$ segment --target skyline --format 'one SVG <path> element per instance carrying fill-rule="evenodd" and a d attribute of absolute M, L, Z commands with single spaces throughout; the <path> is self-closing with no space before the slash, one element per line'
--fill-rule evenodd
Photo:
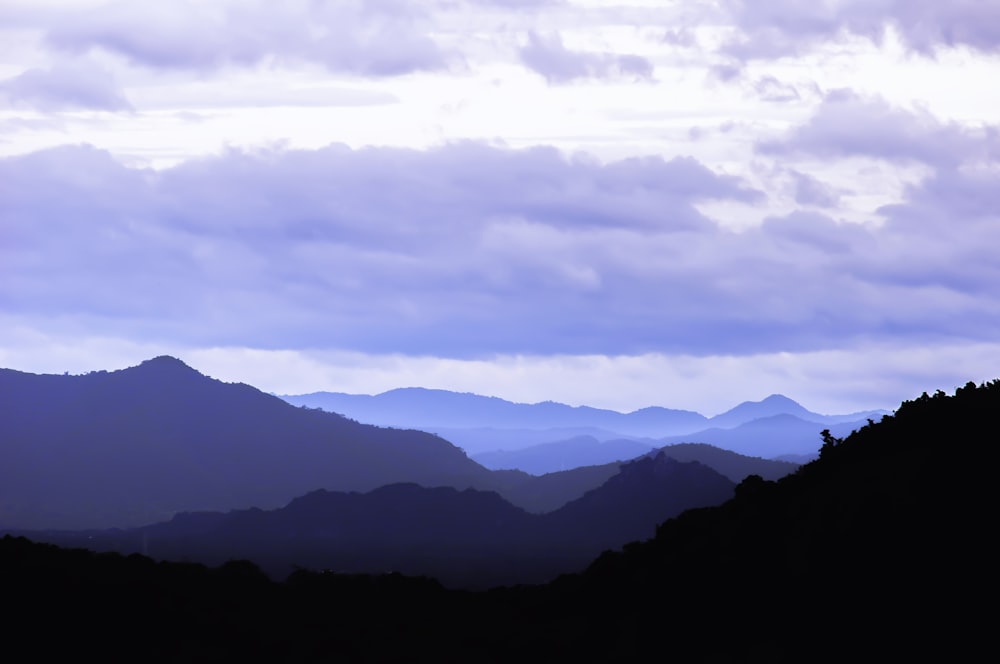
<path fill-rule="evenodd" d="M 823 414 L 895 407 L 919 394 L 1000 377 L 1000 88 L 987 84 L 1000 73 L 1000 6 L 982 2 L 636 2 L 628 4 L 518 0 L 379 2 L 170 2 L 7 2 L 0 15 L 0 193 L 0 367 L 55 373 L 124 368 L 159 354 L 172 354 L 205 374 L 283 394 L 325 390 L 371 394 L 409 385 L 472 392 L 522 402 L 550 400 L 626 411 L 654 405 L 714 413 L 779 392 Z"/>

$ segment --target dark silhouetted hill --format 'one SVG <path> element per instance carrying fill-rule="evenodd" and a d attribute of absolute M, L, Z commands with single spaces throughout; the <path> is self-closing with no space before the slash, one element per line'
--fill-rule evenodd
<path fill-rule="evenodd" d="M 597 488 L 620 471 L 621 463 L 616 462 L 595 466 L 584 466 L 564 471 L 558 471 L 536 476 L 517 470 L 493 470 L 503 487 L 499 492 L 511 503 L 533 513 L 543 513 L 553 511 L 582 496 L 588 491 Z"/>
<path fill-rule="evenodd" d="M 691 511 L 662 524 L 653 540 L 626 546 L 623 553 L 605 553 L 587 572 L 564 586 L 566 601 L 588 601 L 594 610 L 590 625 L 612 631 L 626 629 L 647 634 L 668 623 L 683 635 L 680 648 L 708 642 L 722 632 L 727 638 L 715 642 L 713 661 L 837 661 L 864 653 L 863 659 L 966 659 L 985 645 L 984 621 L 978 607 L 985 580 L 992 575 L 992 533 L 987 526 L 996 500 L 984 465 L 968 463 L 969 454 L 986 453 L 1000 402 L 1000 380 L 978 386 L 970 383 L 951 396 L 941 392 L 903 403 L 894 415 L 868 424 L 843 439 L 825 431 L 819 458 L 774 483 L 751 476 L 738 485 L 735 498 L 722 506 Z M 644 602 L 669 595 L 681 601 L 660 603 L 655 613 L 643 609 Z"/>
<path fill-rule="evenodd" d="M 601 442 L 592 437 L 578 437 L 570 439 L 516 450 L 476 454 L 471 457 L 486 467 L 494 469 L 506 468 L 517 469 L 536 474 L 549 473 L 581 463 L 597 466 L 603 464 L 618 463 L 654 452 L 657 448 L 643 442 L 625 439 Z M 703 443 L 676 443 L 660 448 L 669 456 L 682 461 L 696 461 L 710 467 L 737 483 L 752 473 L 773 481 L 795 470 L 801 464 L 748 456 Z M 727 438 L 731 442 L 742 439 L 762 437 L 753 425 L 745 425 L 746 429 Z M 809 434 L 815 441 L 820 429 L 798 428 L 799 435 Z"/>
<path fill-rule="evenodd" d="M 215 566 L 233 558 L 250 559 L 276 578 L 284 578 L 298 567 L 354 573 L 396 572 L 432 576 L 451 586 L 485 588 L 493 585 L 546 582 L 559 574 L 580 570 L 603 550 L 614 549 L 634 539 L 652 537 L 657 524 L 689 508 L 718 504 L 732 496 L 734 484 L 711 469 L 694 462 L 684 463 L 659 455 L 627 464 L 604 484 L 555 511 L 537 516 L 513 506 L 493 492 L 421 487 L 415 484 L 392 484 L 366 493 L 314 491 L 277 510 L 250 509 L 223 513 L 181 513 L 168 522 L 130 530 L 23 533 L 34 539 L 101 550 L 144 554 L 167 560 L 193 560 Z"/>

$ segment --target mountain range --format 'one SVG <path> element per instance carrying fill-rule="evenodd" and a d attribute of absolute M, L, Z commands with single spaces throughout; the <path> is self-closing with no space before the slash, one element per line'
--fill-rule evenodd
<path fill-rule="evenodd" d="M 810 459 L 814 456 L 819 432 L 827 427 L 840 436 L 863 426 L 867 420 L 881 418 L 887 411 L 875 410 L 839 415 L 825 415 L 809 411 L 786 396 L 774 394 L 756 402 L 747 401 L 711 418 L 695 412 L 657 407 L 650 407 L 628 413 L 555 403 L 519 404 L 492 397 L 419 388 L 403 388 L 372 396 L 324 392 L 281 396 L 290 403 L 338 413 L 359 421 L 382 426 L 406 426 L 434 432 L 465 450 L 472 458 L 490 468 L 517 469 L 536 474 L 629 459 L 667 445 L 679 443 L 707 443 L 753 457 Z"/>
<path fill-rule="evenodd" d="M 447 430 L 485 428 L 542 430 L 551 429 L 597 429 L 625 436 L 659 438 L 672 435 L 688 434 L 711 428 L 731 428 L 756 419 L 784 414 L 796 416 L 803 420 L 828 425 L 881 417 L 887 411 L 875 410 L 839 415 L 827 415 L 811 412 L 786 396 L 775 394 L 757 402 L 744 402 L 725 412 L 709 418 L 697 412 L 659 407 L 649 407 L 626 413 L 583 406 L 572 406 L 550 401 L 532 404 L 516 403 L 494 397 L 441 390 L 411 387 L 395 389 L 375 395 L 364 395 L 328 392 L 280 396 L 291 404 L 322 409 L 375 425 Z"/>
<path fill-rule="evenodd" d="M 79 528 L 135 526 L 171 518 L 175 512 L 257 507 L 276 508 L 316 488 L 365 491 L 395 482 L 415 482 L 429 486 L 496 488 L 498 476 L 478 465 L 450 443 L 425 432 L 372 427 L 317 410 L 297 408 L 247 385 L 225 383 L 204 376 L 177 359 L 163 356 L 120 371 L 71 376 L 38 375 L 0 369 L 0 432 L 4 461 L 0 466 L 0 524 L 10 527 Z"/>
<path fill-rule="evenodd" d="M 0 369 L 0 444 L 4 463 L 0 465 L 0 527 L 11 529 L 83 529 L 136 527 L 170 520 L 176 513 L 282 508 L 292 500 L 315 490 L 367 492 L 389 484 L 414 483 L 422 486 L 495 491 L 513 505 L 531 512 L 552 511 L 604 483 L 620 472 L 618 462 L 535 476 L 516 470 L 493 471 L 477 463 L 450 442 L 426 432 L 366 425 L 332 413 L 292 405 L 247 385 L 226 383 L 204 376 L 177 359 L 162 355 L 125 370 L 77 375 L 40 375 Z"/>

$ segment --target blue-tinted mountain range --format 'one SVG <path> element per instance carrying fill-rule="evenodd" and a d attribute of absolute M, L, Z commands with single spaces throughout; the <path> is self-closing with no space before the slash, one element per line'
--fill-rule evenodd
<path fill-rule="evenodd" d="M 281 397 L 291 403 L 339 413 L 357 420 L 383 426 L 406 426 L 434 432 L 466 450 L 473 458 L 490 468 L 514 468 L 537 474 L 628 459 L 667 445 L 679 443 L 708 443 L 749 456 L 766 457 L 797 455 L 807 458 L 814 454 L 821 429 L 829 428 L 839 436 L 862 426 L 869 418 L 878 419 L 887 411 L 877 410 L 832 416 L 812 412 L 783 395 L 772 395 L 758 402 L 744 402 L 725 412 L 710 418 L 695 412 L 658 407 L 646 408 L 628 413 L 548 402 L 533 404 L 514 403 L 493 397 L 418 388 L 403 388 L 372 396 L 323 392 Z"/>
<path fill-rule="evenodd" d="M 393 483 L 414 483 L 422 486 L 495 491 L 511 504 L 534 513 L 552 511 L 608 481 L 620 471 L 618 462 L 535 476 L 516 470 L 489 470 L 448 441 L 423 431 L 372 426 L 316 409 L 297 407 L 248 385 L 226 383 L 206 377 L 177 359 L 163 356 L 120 371 L 70 375 L 39 375 L 0 369 L 0 447 L 4 463 L 0 465 L 0 527 L 40 529 L 127 528 L 165 521 L 180 512 L 282 508 L 294 499 L 314 490 L 366 492 Z"/>

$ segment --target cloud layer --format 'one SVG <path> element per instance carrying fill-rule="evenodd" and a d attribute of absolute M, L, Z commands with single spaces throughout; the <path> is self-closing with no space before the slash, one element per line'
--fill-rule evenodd
<path fill-rule="evenodd" d="M 129 2 L 112 2 L 55 20 L 44 36 L 52 47 L 72 54 L 101 50 L 128 58 L 131 62 L 151 68 L 212 70 L 228 66 L 253 66 L 269 59 L 311 61 L 332 70 L 364 75 L 387 76 L 446 67 L 447 56 L 427 33 L 422 10 L 415 4 L 395 0 L 319 2 L 293 0 L 277 4 L 258 1 L 207 3 L 183 1 L 166 5 L 148 5 Z"/>
<path fill-rule="evenodd" d="M 585 154 L 566 155 L 550 148 L 517 150 L 466 142 L 424 151 L 395 148 L 235 151 L 157 172 L 126 167 L 104 151 L 73 145 L 0 162 L 6 251 L 3 297 L 9 315 L 85 320 L 105 333 L 124 328 L 146 338 L 171 335 L 194 344 L 345 348 L 362 352 L 472 357 L 494 353 L 637 354 L 650 352 L 712 354 L 818 350 L 896 338 L 988 340 L 1000 333 L 999 267 L 991 247 L 1000 246 L 998 171 L 976 167 L 995 156 L 988 142 L 925 115 L 889 108 L 880 101 L 833 96 L 804 124 L 760 149 L 785 155 L 914 159 L 933 167 L 932 175 L 906 189 L 904 200 L 878 210 L 881 223 L 850 224 L 807 208 L 828 208 L 838 199 L 829 186 L 793 170 L 795 197 L 806 209 L 767 218 L 761 226 L 735 233 L 699 211 L 702 202 L 767 203 L 763 193 L 738 178 L 717 173 L 692 158 L 634 157 L 605 163 Z"/>
<path fill-rule="evenodd" d="M 544 36 L 532 31 L 528 33 L 528 43 L 519 50 L 520 60 L 530 69 L 543 76 L 549 83 L 562 84 L 582 79 L 623 77 L 648 80 L 652 77 L 653 65 L 646 58 L 633 54 L 618 54 L 607 52 L 574 51 L 566 48 L 558 34 Z"/>
<path fill-rule="evenodd" d="M 729 14 L 738 30 L 736 38 L 727 44 L 727 51 L 744 58 L 766 58 L 796 55 L 833 40 L 857 37 L 878 42 L 884 38 L 887 29 L 894 29 L 908 48 L 922 54 L 933 54 L 938 48 L 964 46 L 988 53 L 996 53 L 1000 48 L 1000 7 L 995 3 L 976 0 L 961 0 L 945 3 L 934 0 L 834 0 L 830 2 L 811 2 L 807 0 L 724 0 L 722 5 Z"/>
<path fill-rule="evenodd" d="M 32 68 L 14 77 L 0 82 L 0 99 L 15 107 L 35 109 L 42 112 L 82 109 L 105 111 L 125 111 L 133 108 L 108 71 L 85 61 L 47 68 Z"/>

